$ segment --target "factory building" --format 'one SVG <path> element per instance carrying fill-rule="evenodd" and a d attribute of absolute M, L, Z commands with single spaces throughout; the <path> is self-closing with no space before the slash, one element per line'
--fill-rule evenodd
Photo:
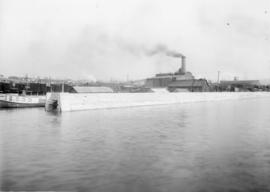
<path fill-rule="evenodd" d="M 186 58 L 185 56 L 181 56 L 181 59 L 182 63 L 181 67 L 177 72 L 173 73 L 164 73 L 156 74 L 156 76 L 151 78 L 146 79 L 145 85 L 146 87 L 155 88 L 168 87 L 168 85 L 175 81 L 182 80 L 190 80 L 194 79 L 194 77 L 191 72 L 186 72 Z"/>

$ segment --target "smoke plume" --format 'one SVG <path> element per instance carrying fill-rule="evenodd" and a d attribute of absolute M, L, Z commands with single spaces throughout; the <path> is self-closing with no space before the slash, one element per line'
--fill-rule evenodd
<path fill-rule="evenodd" d="M 184 55 L 176 51 L 172 50 L 171 50 L 165 45 L 160 44 L 156 46 L 152 49 L 147 52 L 147 55 L 154 56 L 152 55 L 160 54 L 164 54 L 168 56 L 175 57 L 185 57 Z"/>

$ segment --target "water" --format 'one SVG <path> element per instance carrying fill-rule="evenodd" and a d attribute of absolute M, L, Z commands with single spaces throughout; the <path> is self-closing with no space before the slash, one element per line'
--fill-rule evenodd
<path fill-rule="evenodd" d="M 113 191 L 117 192 L 126 191 L 201 191 L 270 191 L 270 117 L 269 113 L 270 99 L 251 99 L 239 101 L 228 101 L 132 108 L 73 112 L 58 114 L 47 113 L 41 109 L 0 110 L 0 190 L 9 191 L 21 190 L 26 191 Z"/>

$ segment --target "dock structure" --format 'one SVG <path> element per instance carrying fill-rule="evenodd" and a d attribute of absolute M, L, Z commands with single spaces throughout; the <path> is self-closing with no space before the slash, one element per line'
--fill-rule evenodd
<path fill-rule="evenodd" d="M 57 111 L 61 112 L 70 111 L 86 110 L 97 109 L 115 108 L 128 107 L 142 106 L 161 105 L 168 104 L 187 103 L 209 101 L 234 100 L 232 99 L 246 99 L 268 97 L 270 98 L 270 92 L 205 92 L 194 92 L 172 93 L 161 92 L 157 93 L 103 93 L 87 94 L 65 93 L 47 93 L 46 100 L 46 111 Z"/>

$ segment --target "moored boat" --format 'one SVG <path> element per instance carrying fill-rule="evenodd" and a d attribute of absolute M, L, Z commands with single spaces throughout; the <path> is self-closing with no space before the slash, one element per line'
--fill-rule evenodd
<path fill-rule="evenodd" d="M 24 96 L 13 94 L 8 94 L 6 95 L 1 95 L 0 100 L 0 108 L 18 108 L 35 107 L 45 107 L 46 97 L 44 96 L 27 96 L 29 95 Z"/>

